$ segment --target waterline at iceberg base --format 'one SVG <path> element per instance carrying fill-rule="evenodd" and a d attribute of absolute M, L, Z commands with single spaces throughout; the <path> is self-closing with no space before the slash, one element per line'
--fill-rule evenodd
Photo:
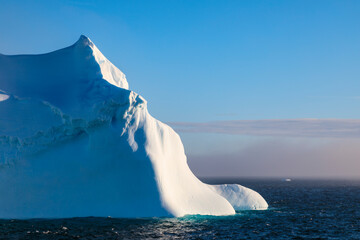
<path fill-rule="evenodd" d="M 0 218 L 58 218 L 95 216 L 104 217 L 108 216 L 119 217 L 182 216 L 189 214 L 214 215 L 232 215 L 236 210 L 267 209 L 267 203 L 257 192 L 239 185 L 208 185 L 200 181 L 189 169 L 180 137 L 170 127 L 154 118 L 148 113 L 146 100 L 129 89 L 125 75 L 103 56 L 89 38 L 83 36 L 72 46 L 46 54 L 34 55 L 0 55 Z"/>

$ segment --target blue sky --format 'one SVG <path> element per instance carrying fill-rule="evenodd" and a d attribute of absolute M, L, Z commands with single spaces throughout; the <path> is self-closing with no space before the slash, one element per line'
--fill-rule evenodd
<path fill-rule="evenodd" d="M 127 76 L 131 89 L 141 94 L 148 100 L 150 114 L 165 122 L 195 122 L 245 120 L 318 118 L 323 119 L 360 119 L 360 67 L 360 1 L 214 1 L 210 0 L 164 1 L 0 1 L 0 52 L 6 54 L 31 53 L 43 53 L 71 45 L 82 33 L 91 38 L 105 56 L 123 71 Z M 198 154 L 201 145 L 194 144 L 192 139 L 213 139 L 210 145 L 229 146 L 234 149 L 253 138 L 247 137 L 239 142 L 234 137 L 224 133 L 206 136 L 181 132 L 189 157 Z M 276 136 L 278 149 L 284 146 L 280 141 L 288 143 L 287 139 Z M 255 142 L 263 145 L 263 141 L 275 141 L 267 136 Z M 323 137 L 317 140 L 312 137 L 311 141 L 324 143 Z M 352 155 L 352 164 L 356 161 L 357 152 Z M 349 145 L 360 148 L 357 142 Z M 305 145 L 300 140 L 299 147 Z M 338 145 L 333 142 L 328 147 Z"/>

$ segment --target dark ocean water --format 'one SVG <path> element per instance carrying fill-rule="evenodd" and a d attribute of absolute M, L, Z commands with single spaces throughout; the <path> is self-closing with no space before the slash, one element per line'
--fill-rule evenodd
<path fill-rule="evenodd" d="M 294 180 L 290 182 L 283 182 L 279 180 L 218 179 L 202 179 L 208 183 L 238 183 L 256 190 L 268 201 L 270 208 L 264 211 L 244 211 L 232 216 L 222 217 L 200 216 L 189 216 L 181 218 L 154 218 L 132 219 L 98 218 L 81 218 L 46 220 L 42 219 L 22 220 L 0 220 L 0 239 L 147 239 L 151 238 L 170 239 L 360 239 L 360 181 Z"/>

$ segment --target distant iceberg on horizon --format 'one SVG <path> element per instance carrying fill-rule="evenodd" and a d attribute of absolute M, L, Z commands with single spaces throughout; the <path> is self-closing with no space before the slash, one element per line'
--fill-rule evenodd
<path fill-rule="evenodd" d="M 130 90 L 125 75 L 106 58 L 86 36 L 81 36 L 79 40 L 72 46 L 46 54 L 32 55 L 0 55 L 0 218 L 57 218 L 99 216 L 126 217 L 183 216 L 189 214 L 214 215 L 227 215 L 234 214 L 236 210 L 244 210 L 267 209 L 268 203 L 255 191 L 235 184 L 223 185 L 207 185 L 200 181 L 189 168 L 180 137 L 172 128 L 154 118 L 148 113 L 146 99 Z"/>

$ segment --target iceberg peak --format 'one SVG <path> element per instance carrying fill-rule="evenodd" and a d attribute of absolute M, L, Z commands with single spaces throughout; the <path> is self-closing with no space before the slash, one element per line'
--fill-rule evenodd
<path fill-rule="evenodd" d="M 95 59 L 100 68 L 100 72 L 103 79 L 107 81 L 111 84 L 121 88 L 128 89 L 129 89 L 128 82 L 127 82 L 125 74 L 122 72 L 107 59 L 96 46 L 87 36 L 83 35 L 81 35 L 77 42 L 73 45 L 76 47 L 89 47 L 91 51 L 91 54 Z"/>
<path fill-rule="evenodd" d="M 79 46 L 90 46 L 91 48 L 95 46 L 93 42 L 86 36 L 85 35 L 81 35 L 80 37 L 74 45 Z"/>
<path fill-rule="evenodd" d="M 93 57 L 100 68 L 100 73 L 102 78 L 107 81 L 111 84 L 121 88 L 128 89 L 129 89 L 128 82 L 127 82 L 125 74 L 121 71 L 108 60 L 88 37 L 84 35 L 81 35 L 77 42 L 73 45 L 76 47 L 86 48 L 86 47 L 90 48 L 90 50 L 92 57 Z"/>
<path fill-rule="evenodd" d="M 93 97 L 89 97 L 92 91 L 98 97 L 102 96 L 106 98 L 109 96 L 106 89 L 113 89 L 106 86 L 110 84 L 118 88 L 129 89 L 125 74 L 121 71 L 108 60 L 88 37 L 82 34 L 76 43 L 68 47 L 59 50 L 44 54 L 32 55 L 0 55 L 0 77 L 1 89 L 6 91 L 8 94 L 25 98 L 33 98 L 52 103 L 54 105 L 63 109 L 73 110 L 74 102 L 79 102 L 92 101 Z M 1 99 L 5 99 L 4 95 Z"/>

